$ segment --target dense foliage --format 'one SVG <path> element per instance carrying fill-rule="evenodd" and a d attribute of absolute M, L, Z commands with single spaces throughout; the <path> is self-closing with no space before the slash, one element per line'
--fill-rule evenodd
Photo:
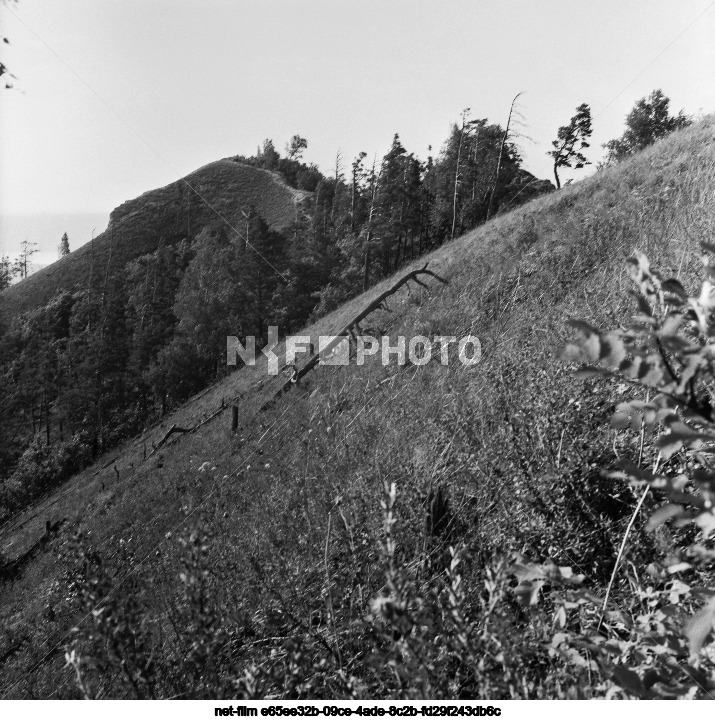
<path fill-rule="evenodd" d="M 621 137 L 610 141 L 603 146 L 607 151 L 607 157 L 606 162 L 615 162 L 634 154 L 675 130 L 685 127 L 691 122 L 681 109 L 677 115 L 671 115 L 669 111 L 670 99 L 657 88 L 649 96 L 639 99 L 626 118 L 626 129 Z"/>

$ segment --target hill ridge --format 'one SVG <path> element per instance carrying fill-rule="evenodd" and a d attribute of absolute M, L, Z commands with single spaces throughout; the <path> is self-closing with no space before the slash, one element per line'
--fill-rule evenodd
<path fill-rule="evenodd" d="M 110 266 L 120 269 L 129 261 L 155 250 L 161 238 L 170 245 L 195 236 L 206 225 L 214 226 L 228 222 L 232 227 L 240 228 L 242 221 L 241 211 L 253 205 L 271 227 L 279 229 L 296 219 L 297 205 L 307 194 L 289 187 L 278 174 L 230 159 L 220 159 L 206 164 L 182 178 L 123 202 L 112 211 L 107 229 L 88 243 L 8 288 L 1 293 L 0 313 L 9 318 L 46 303 L 59 292 L 83 287 L 88 281 L 94 267 L 104 274 Z"/>

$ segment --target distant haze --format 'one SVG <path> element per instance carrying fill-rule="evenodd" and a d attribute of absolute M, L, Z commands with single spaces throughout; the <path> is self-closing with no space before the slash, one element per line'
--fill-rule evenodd
<path fill-rule="evenodd" d="M 26 238 L 32 242 L 36 242 L 38 251 L 32 258 L 31 272 L 48 265 L 58 259 L 58 246 L 63 233 L 67 232 L 71 251 L 76 249 L 90 240 L 93 232 L 97 235 L 106 229 L 109 220 L 108 213 L 40 214 L 31 214 L 10 214 L 0 215 L 0 256 L 5 255 L 16 258 L 20 251 L 20 245 Z"/>

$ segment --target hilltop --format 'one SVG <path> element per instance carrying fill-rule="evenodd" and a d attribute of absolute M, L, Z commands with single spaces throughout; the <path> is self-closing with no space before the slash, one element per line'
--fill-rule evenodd
<path fill-rule="evenodd" d="M 484 360 L 467 368 L 451 355 L 449 364 L 384 366 L 373 356 L 363 366 L 320 367 L 289 393 L 273 399 L 285 379 L 266 376 L 264 363 L 236 371 L 183 405 L 159 424 L 107 455 L 1 529 L 0 547 L 7 560 L 21 561 L 3 591 L 0 613 L 4 634 L 0 647 L 4 693 L 14 697 L 78 697 L 77 677 L 91 697 L 128 696 L 266 698 L 552 698 L 652 693 L 642 682 L 618 670 L 634 665 L 627 639 L 643 620 L 642 598 L 673 598 L 672 577 L 645 574 L 675 551 L 677 534 L 648 535 L 643 516 L 635 522 L 601 641 L 611 643 L 615 672 L 592 661 L 598 649 L 563 645 L 588 613 L 588 597 L 602 598 L 637 500 L 626 485 L 599 474 L 625 456 L 651 465 L 659 453 L 651 438 L 607 426 L 614 403 L 643 396 L 637 388 L 577 380 L 554 353 L 568 336 L 564 323 L 574 316 L 605 327 L 623 323 L 633 312 L 624 262 L 635 248 L 647 253 L 653 265 L 694 291 L 701 278 L 698 241 L 712 241 L 715 152 L 715 120 L 711 117 L 580 183 L 529 202 L 410 263 L 303 331 L 313 339 L 336 331 L 405 273 L 425 265 L 449 282 L 401 290 L 368 319 L 395 343 L 397 336 L 478 335 Z M 564 611 L 545 593 L 564 568 L 584 576 L 587 593 Z M 553 564 L 522 575 L 540 603 L 526 611 L 516 602 L 511 562 L 514 554 Z M 173 425 L 195 429 L 158 446 Z M 230 430 L 230 405 L 241 409 L 238 433 Z M 74 668 L 65 666 L 64 649 L 77 651 Z M 693 585 L 703 580 L 684 569 L 682 578 Z M 659 505 L 651 495 L 643 511 Z"/>
<path fill-rule="evenodd" d="M 65 257 L 41 269 L 1 293 L 0 312 L 8 319 L 45 304 L 59 293 L 87 287 L 93 273 L 104 278 L 122 269 L 129 261 L 156 250 L 161 240 L 170 247 L 185 238 L 191 238 L 204 227 L 228 224 L 239 229 L 246 224 L 242 212 L 253 206 L 272 228 L 279 230 L 296 220 L 296 204 L 307 195 L 287 185 L 279 174 L 229 159 L 223 159 L 208 164 L 180 179 L 160 188 L 146 192 L 134 199 L 126 201 L 111 212 L 107 230 Z"/>

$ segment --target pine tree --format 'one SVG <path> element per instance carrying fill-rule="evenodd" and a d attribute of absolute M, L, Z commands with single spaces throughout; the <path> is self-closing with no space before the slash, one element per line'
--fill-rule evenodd
<path fill-rule="evenodd" d="M 405 189 L 405 161 L 406 151 L 400 142 L 399 135 L 395 134 L 390 149 L 383 159 L 379 185 L 376 196 L 377 215 L 375 222 L 375 234 L 381 259 L 381 275 L 387 275 L 394 269 L 404 231 Z"/>
<path fill-rule="evenodd" d="M 257 340 L 266 338 L 268 325 L 273 324 L 271 315 L 276 308 L 272 298 L 279 284 L 286 284 L 285 270 L 287 265 L 287 252 L 284 238 L 278 233 L 269 229 L 268 225 L 252 206 L 247 213 L 248 234 L 245 253 L 240 262 L 239 273 L 241 287 L 246 299 L 244 316 L 250 333 L 256 336 Z"/>
<path fill-rule="evenodd" d="M 3 255 L 0 259 L 0 292 L 10 285 L 17 271 L 16 265 L 12 263 L 10 259 L 7 255 Z"/>
<path fill-rule="evenodd" d="M 193 243 L 194 254 L 181 279 L 175 298 L 173 313 L 178 321 L 173 339 L 159 354 L 157 365 L 165 374 L 168 394 L 172 400 L 182 400 L 211 380 L 225 367 L 226 335 L 241 337 L 247 334 L 247 299 L 241 285 L 242 264 L 247 256 L 241 239 L 229 236 L 222 226 L 216 229 L 205 227 Z M 153 375 L 154 383 L 162 379 L 156 370 Z"/>
<path fill-rule="evenodd" d="M 557 188 L 561 187 L 560 179 L 558 173 L 559 168 L 565 167 L 570 168 L 582 168 L 590 163 L 581 151 L 589 146 L 588 139 L 592 135 L 591 114 L 588 104 L 578 106 L 576 115 L 572 117 L 568 125 L 559 127 L 557 134 L 557 139 L 551 142 L 555 149 L 546 153 L 554 159 L 553 167 Z"/>
<path fill-rule="evenodd" d="M 292 137 L 290 141 L 286 146 L 286 155 L 288 159 L 298 161 L 302 158 L 303 152 L 308 146 L 308 141 L 297 134 Z"/>
<path fill-rule="evenodd" d="M 67 233 L 65 232 L 62 237 L 60 243 L 58 247 L 58 253 L 60 258 L 65 256 L 69 254 L 70 252 L 69 242 Z"/>
<path fill-rule="evenodd" d="M 433 162 L 429 159 L 424 171 L 422 211 L 430 218 L 429 226 L 425 226 L 425 243 L 428 235 L 431 242 L 441 242 L 451 237 L 454 226 L 454 237 L 486 220 L 500 156 L 499 183 L 492 202 L 493 208 L 497 208 L 519 170 L 519 157 L 512 143 L 508 141 L 503 145 L 505 132 L 499 125 L 489 125 L 487 119 L 472 119 L 462 126 L 454 124 L 437 160 Z"/>
<path fill-rule="evenodd" d="M 21 244 L 21 252 L 19 256 L 15 261 L 14 272 L 20 275 L 21 280 L 27 278 L 29 271 L 32 255 L 39 251 L 36 247 L 37 243 L 30 241 L 27 237 Z"/>
<path fill-rule="evenodd" d="M 269 170 L 274 170 L 276 167 L 280 159 L 280 155 L 276 150 L 272 140 L 270 139 L 265 139 L 262 149 L 258 157 L 262 163 L 263 167 Z"/>
<path fill-rule="evenodd" d="M 626 129 L 621 138 L 612 140 L 602 146 L 608 150 L 606 163 L 618 161 L 639 151 L 677 129 L 688 126 L 691 122 L 681 109 L 677 116 L 671 116 L 669 112 L 670 99 L 657 88 L 649 96 L 639 99 L 626 118 Z"/>

